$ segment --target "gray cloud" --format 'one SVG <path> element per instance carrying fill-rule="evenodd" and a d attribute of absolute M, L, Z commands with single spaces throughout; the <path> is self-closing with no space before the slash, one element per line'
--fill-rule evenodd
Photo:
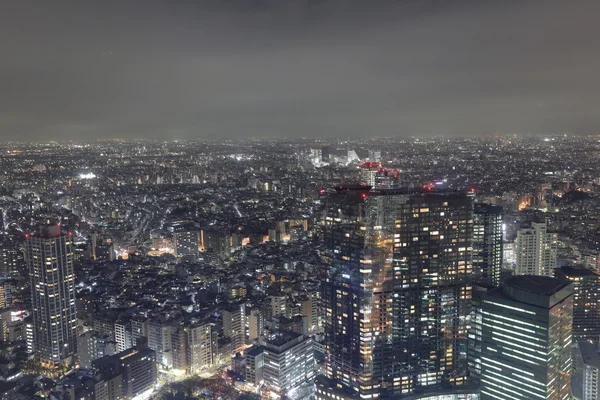
<path fill-rule="evenodd" d="M 19 0 L 0 7 L 0 131 L 4 140 L 49 138 L 62 139 L 114 137 L 190 138 L 199 137 L 298 136 L 383 136 L 425 134 L 486 134 L 498 132 L 562 132 L 595 133 L 600 119 L 597 71 L 600 65 L 595 43 L 600 33 L 594 19 L 600 10 L 600 3 L 592 0 L 499 1 L 385 0 L 284 0 L 122 1 L 116 2 Z"/>

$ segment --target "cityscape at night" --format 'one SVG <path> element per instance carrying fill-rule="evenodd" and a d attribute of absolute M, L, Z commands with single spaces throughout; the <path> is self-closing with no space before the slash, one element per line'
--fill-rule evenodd
<path fill-rule="evenodd" d="M 141 1 L 19 0 L 0 5 L 0 377 L 0 400 L 600 400 L 600 102 L 598 80 L 599 1 L 588 0 L 147 0 Z"/>
<path fill-rule="evenodd" d="M 383 398 L 443 400 L 592 398 L 599 369 L 596 345 L 600 337 L 600 222 L 600 136 L 547 135 L 543 136 L 498 135 L 488 138 L 437 138 L 326 140 L 307 139 L 196 141 L 111 140 L 88 142 L 8 143 L 2 145 L 2 239 L 0 247 L 2 349 L 0 386 L 6 398 L 107 399 L 243 398 L 330 399 Z"/>

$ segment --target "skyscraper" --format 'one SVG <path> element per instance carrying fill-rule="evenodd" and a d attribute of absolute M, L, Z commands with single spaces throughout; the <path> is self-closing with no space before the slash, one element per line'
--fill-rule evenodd
<path fill-rule="evenodd" d="M 486 204 L 475 204 L 474 210 L 473 245 L 473 272 L 476 281 L 487 286 L 498 286 L 500 283 L 500 278 L 503 260 L 503 242 L 502 219 L 503 211 L 502 207 Z"/>
<path fill-rule="evenodd" d="M 597 400 L 600 396 L 600 354 L 597 348 L 594 344 L 584 341 L 580 341 L 577 345 L 574 358 L 574 363 L 572 383 L 572 391 L 573 395 L 576 400 Z"/>
<path fill-rule="evenodd" d="M 329 261 L 328 276 L 323 286 L 322 300 L 324 309 L 326 376 L 333 387 L 341 388 L 345 397 L 375 398 L 464 385 L 467 373 L 466 356 L 466 317 L 469 312 L 471 289 L 472 200 L 466 193 L 420 190 L 370 190 L 365 186 L 348 187 L 340 186 L 328 201 L 323 221 L 324 255 Z"/>
<path fill-rule="evenodd" d="M 598 343 L 600 339 L 600 275 L 589 269 L 582 267 L 564 266 L 555 270 L 555 276 L 559 278 L 567 279 L 573 282 L 574 293 L 573 300 L 573 335 L 574 341 L 579 341 L 584 340 Z"/>
<path fill-rule="evenodd" d="M 557 234 L 548 232 L 546 221 L 543 223 L 532 223 L 532 227 L 527 229 L 521 229 L 517 232 L 516 249 L 515 247 L 516 262 L 515 275 L 533 275 L 552 276 L 557 260 Z"/>
<path fill-rule="evenodd" d="M 49 367 L 55 367 L 62 362 L 68 360 L 76 351 L 76 335 L 77 321 L 75 303 L 75 279 L 73 265 L 72 239 L 70 235 L 61 234 L 59 226 L 41 228 L 39 235 L 28 237 L 26 241 L 26 259 L 31 281 L 34 333 L 35 348 L 38 357 L 43 364 Z"/>
<path fill-rule="evenodd" d="M 571 332 L 573 286 L 568 280 L 542 276 L 525 275 L 512 277 L 505 281 L 502 287 L 494 289 L 484 296 L 482 307 L 483 321 L 481 358 L 482 362 L 481 400 L 524 400 L 537 399 L 556 400 L 569 399 L 571 384 L 572 333 Z"/>

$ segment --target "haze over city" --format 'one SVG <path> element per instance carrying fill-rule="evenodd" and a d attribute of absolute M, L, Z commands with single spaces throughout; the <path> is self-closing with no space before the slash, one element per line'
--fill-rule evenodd
<path fill-rule="evenodd" d="M 231 1 L 126 1 L 97 2 L 24 0 L 5 2 L 0 9 L 0 137 L 5 140 L 90 139 L 115 137 L 168 139 L 278 137 L 375 137 L 433 135 L 489 135 L 497 133 L 596 133 L 600 120 L 597 40 L 600 30 L 596 20 L 600 3 L 592 0 L 506 1 L 366 0 Z"/>

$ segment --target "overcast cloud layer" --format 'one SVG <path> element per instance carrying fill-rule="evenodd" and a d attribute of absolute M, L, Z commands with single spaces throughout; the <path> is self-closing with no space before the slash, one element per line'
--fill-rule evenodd
<path fill-rule="evenodd" d="M 568 0 L 286 0 L 110 1 L 14 0 L 0 4 L 0 136 L 5 140 L 124 138 L 242 138 L 254 136 L 283 137 L 407 136 L 428 134 L 485 135 L 496 133 L 597 133 L 600 120 L 600 53 L 598 49 L 600 1 Z"/>

